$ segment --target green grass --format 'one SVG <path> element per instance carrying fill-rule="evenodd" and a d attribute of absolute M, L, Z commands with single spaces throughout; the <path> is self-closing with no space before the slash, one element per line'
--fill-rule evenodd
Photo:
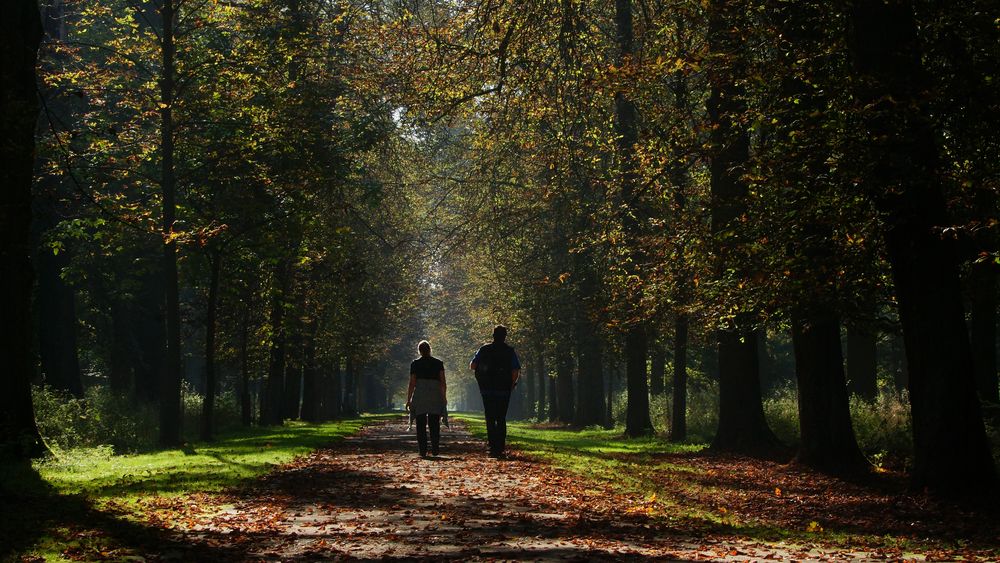
<path fill-rule="evenodd" d="M 65 550 L 79 548 L 82 541 L 89 551 L 102 551 L 109 545 L 121 546 L 136 538 L 147 542 L 157 531 L 144 529 L 134 513 L 121 513 L 122 506 L 134 506 L 142 498 L 218 491 L 244 483 L 302 455 L 355 433 L 364 425 L 380 419 L 399 415 L 368 415 L 322 424 L 290 422 L 281 427 L 249 428 L 222 434 L 215 442 L 187 444 L 182 448 L 127 455 L 112 455 L 110 447 L 63 451 L 59 457 L 37 462 L 31 466 L 0 466 L 0 498 L 11 501 L 0 521 L 0 562 L 27 554 L 49 560 L 62 560 Z M 80 526 L 98 530 L 100 534 L 79 533 Z M 107 510 L 112 500 L 115 510 Z"/>

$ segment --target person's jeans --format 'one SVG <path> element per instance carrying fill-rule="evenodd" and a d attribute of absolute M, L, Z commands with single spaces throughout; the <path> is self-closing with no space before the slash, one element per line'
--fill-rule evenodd
<path fill-rule="evenodd" d="M 426 455 L 428 448 L 427 428 L 429 423 L 430 429 L 431 453 L 436 456 L 439 450 L 440 430 L 440 415 L 436 414 L 425 414 L 427 413 L 416 416 L 417 426 L 417 435 L 419 451 L 421 455 Z"/>
<path fill-rule="evenodd" d="M 510 399 L 510 392 L 492 391 L 482 391 L 489 447 L 491 455 L 500 455 L 504 453 L 507 432 L 506 427 L 506 417 Z"/>

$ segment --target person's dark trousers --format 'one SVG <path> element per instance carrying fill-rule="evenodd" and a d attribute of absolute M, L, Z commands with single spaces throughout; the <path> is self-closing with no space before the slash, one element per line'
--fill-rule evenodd
<path fill-rule="evenodd" d="M 483 399 L 488 440 L 491 455 L 498 456 L 504 454 L 506 438 L 506 417 L 510 399 L 510 392 L 490 391 L 483 390 Z"/>
<path fill-rule="evenodd" d="M 437 455 L 439 450 L 440 432 L 440 415 L 436 414 L 425 414 L 427 413 L 416 416 L 417 426 L 417 435 L 419 451 L 420 455 L 426 455 L 428 450 L 428 446 L 427 427 L 430 426 L 430 450 L 433 455 Z"/>

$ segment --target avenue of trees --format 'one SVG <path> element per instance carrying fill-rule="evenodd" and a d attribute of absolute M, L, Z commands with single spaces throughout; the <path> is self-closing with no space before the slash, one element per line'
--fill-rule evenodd
<path fill-rule="evenodd" d="M 915 0 L 790 1 L 392 0 L 105 0 L 89 2 L 17 0 L 3 26 L 3 346 L 9 390 L 3 397 L 0 441 L 7 456 L 33 456 L 43 450 L 31 410 L 31 385 L 40 383 L 76 396 L 97 385 L 158 409 L 160 443 L 180 444 L 184 379 L 203 396 L 200 437 L 213 436 L 213 400 L 220 388 L 237 393 L 243 423 L 278 424 L 287 419 L 320 420 L 392 404 L 416 341 L 428 336 L 454 376 L 495 322 L 507 323 L 526 369 L 515 406 L 521 416 L 582 427 L 620 422 L 631 437 L 665 429 L 671 440 L 686 441 L 692 367 L 696 362 L 718 391 L 713 449 L 769 457 L 786 452 L 764 415 L 764 394 L 772 379 L 765 344 L 777 334 L 791 343 L 798 412 L 797 462 L 837 474 L 869 470 L 851 422 L 851 399 L 873 401 L 885 385 L 905 386 L 911 406 L 914 486 L 957 494 L 995 489 L 997 476 L 986 425 L 998 425 L 997 321 L 998 197 L 1000 190 L 1000 10 L 994 2 L 967 0 L 946 6 Z M 899 335 L 898 381 L 878 380 L 878 351 Z M 476 406 L 469 379 L 454 380 L 466 406 Z M 651 417 L 651 401 L 668 405 L 669 421 Z M 621 419 L 612 420 L 617 395 L 625 401 Z"/>

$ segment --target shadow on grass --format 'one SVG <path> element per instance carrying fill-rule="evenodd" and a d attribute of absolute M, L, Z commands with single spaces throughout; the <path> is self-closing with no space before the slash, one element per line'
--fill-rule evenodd
<path fill-rule="evenodd" d="M 80 557 L 88 560 L 124 557 L 135 552 L 169 554 L 181 560 L 206 560 L 222 557 L 237 558 L 242 554 L 224 547 L 208 547 L 183 541 L 163 529 L 144 525 L 120 516 L 98 509 L 82 495 L 61 495 L 28 464 L 0 465 L 0 508 L 3 516 L 0 520 L 0 561 L 14 561 L 33 548 L 48 556 Z"/>

